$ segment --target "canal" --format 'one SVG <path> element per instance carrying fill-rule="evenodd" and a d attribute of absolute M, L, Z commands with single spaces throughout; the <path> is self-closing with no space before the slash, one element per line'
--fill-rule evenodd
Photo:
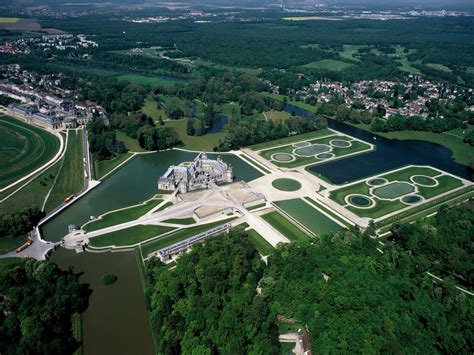
<path fill-rule="evenodd" d="M 77 254 L 73 251 L 60 248 L 52 254 L 51 260 L 65 270 L 72 266 L 75 273 L 81 273 L 80 282 L 89 284 L 93 292 L 89 299 L 89 305 L 86 311 L 82 314 L 83 326 L 83 353 L 87 355 L 100 354 L 141 354 L 146 355 L 155 353 L 151 329 L 136 257 L 134 252 L 108 253 L 97 254 L 93 253 L 85 253 Z M 118 278 L 115 283 L 107 286 L 102 283 L 101 277 L 106 274 L 115 274 Z"/>
<path fill-rule="evenodd" d="M 323 175 L 336 184 L 342 184 L 407 165 L 429 165 L 466 179 L 471 180 L 472 176 L 472 170 L 468 167 L 454 161 L 451 150 L 437 144 L 423 141 L 390 139 L 375 135 L 371 133 L 350 125 L 330 119 L 328 119 L 328 127 L 376 145 L 376 151 L 363 154 L 349 158 L 314 166 L 308 169 L 314 172 Z M 309 111 L 286 103 L 285 112 L 295 112 L 296 115 L 307 117 L 310 113 Z"/>

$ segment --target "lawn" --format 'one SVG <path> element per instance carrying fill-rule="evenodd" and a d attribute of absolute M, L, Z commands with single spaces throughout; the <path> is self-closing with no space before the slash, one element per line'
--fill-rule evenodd
<path fill-rule="evenodd" d="M 124 246 L 133 245 L 176 229 L 172 227 L 151 225 L 138 225 L 132 227 L 110 233 L 95 237 L 90 239 L 90 245 L 94 247 L 119 246 Z"/>
<path fill-rule="evenodd" d="M 88 232 L 101 229 L 115 225 L 135 220 L 145 214 L 153 208 L 160 204 L 164 200 L 158 199 L 151 199 L 140 205 L 131 207 L 103 215 L 99 218 L 85 224 L 82 229 Z"/>
<path fill-rule="evenodd" d="M 123 132 L 121 131 L 116 131 L 116 136 L 118 140 L 123 141 L 128 150 L 132 152 L 145 152 L 148 150 L 143 149 L 139 144 L 138 139 L 135 139 L 130 137 Z"/>
<path fill-rule="evenodd" d="M 268 111 L 264 112 L 264 116 L 269 120 L 273 121 L 275 123 L 283 122 L 287 120 L 291 117 L 291 114 L 287 112 L 283 111 L 279 111 L 271 110 L 273 111 Z"/>
<path fill-rule="evenodd" d="M 450 73 L 453 71 L 450 68 L 441 64 L 431 63 L 424 64 L 433 69 L 448 73 Z"/>
<path fill-rule="evenodd" d="M 275 211 L 261 216 L 263 219 L 287 238 L 291 241 L 306 241 L 310 240 L 310 237 L 300 229 L 278 212 Z"/>
<path fill-rule="evenodd" d="M 336 71 L 340 71 L 344 70 L 353 66 L 352 64 L 332 59 L 325 59 L 313 62 L 303 65 L 304 68 L 308 68 L 320 70 Z"/>
<path fill-rule="evenodd" d="M 317 208 L 325 212 L 325 213 L 330 215 L 334 220 L 338 220 L 341 223 L 347 227 L 349 227 L 353 224 L 348 223 L 347 221 L 342 219 L 326 206 L 322 205 L 322 203 L 319 203 L 315 200 L 309 197 L 304 197 L 304 199 L 316 206 L 317 206 Z"/>
<path fill-rule="evenodd" d="M 244 154 L 242 154 L 238 156 L 248 162 L 254 165 L 267 174 L 271 173 L 270 171 L 261 164 L 253 159 Z"/>
<path fill-rule="evenodd" d="M 256 75 L 260 74 L 262 70 L 260 69 L 250 68 L 236 67 L 219 64 L 208 61 L 202 60 L 201 59 L 197 61 L 197 64 L 202 66 L 223 70 L 235 71 L 247 74 Z"/>
<path fill-rule="evenodd" d="M 95 179 L 98 180 L 105 176 L 107 174 L 122 163 L 128 159 L 132 156 L 132 153 L 123 153 L 117 155 L 113 158 L 108 160 L 104 160 L 98 161 L 94 160 L 95 174 Z"/>
<path fill-rule="evenodd" d="M 59 139 L 47 131 L 8 116 L 0 116 L 0 146 L 2 153 L 0 156 L 0 187 L 4 187 L 14 182 L 37 169 L 52 159 L 58 152 L 60 145 Z"/>
<path fill-rule="evenodd" d="M 68 130 L 68 139 L 65 155 L 63 159 L 62 164 L 48 199 L 45 207 L 46 211 L 50 211 L 62 203 L 65 198 L 72 194 L 76 194 L 82 190 L 84 186 L 83 146 L 82 145 L 82 130 Z"/>
<path fill-rule="evenodd" d="M 158 122 L 160 116 L 163 120 L 168 120 L 169 118 L 166 113 L 153 98 L 149 97 L 148 96 L 145 100 L 144 105 L 141 109 L 141 111 L 151 117 L 156 121 L 154 122 Z"/>
<path fill-rule="evenodd" d="M 301 183 L 293 179 L 285 178 L 281 178 L 272 181 L 272 186 L 276 189 L 283 191 L 291 192 L 292 191 L 296 191 L 300 189 L 301 187 Z"/>
<path fill-rule="evenodd" d="M 341 230 L 341 226 L 317 210 L 301 199 L 292 199 L 290 200 L 278 201 L 274 203 L 289 215 L 307 228 L 316 235 L 321 235 Z"/>
<path fill-rule="evenodd" d="M 281 145 L 288 144 L 301 141 L 306 140 L 313 138 L 316 138 L 335 134 L 334 132 L 328 129 L 323 129 L 314 131 L 292 136 L 278 139 L 266 142 L 259 143 L 248 147 L 255 151 L 261 150 Z"/>
<path fill-rule="evenodd" d="M 143 245 L 142 246 L 142 252 L 145 257 L 152 253 L 170 245 L 174 244 L 178 242 L 186 239 L 198 234 L 206 231 L 212 228 L 227 223 L 234 218 L 229 218 L 224 220 L 218 221 L 211 223 L 181 229 L 171 234 L 161 238 L 159 238 Z"/>
<path fill-rule="evenodd" d="M 251 229 L 246 231 L 247 234 L 252 243 L 261 255 L 265 256 L 268 255 L 272 254 L 274 250 L 273 246 L 266 241 L 260 234 L 253 229 Z"/>

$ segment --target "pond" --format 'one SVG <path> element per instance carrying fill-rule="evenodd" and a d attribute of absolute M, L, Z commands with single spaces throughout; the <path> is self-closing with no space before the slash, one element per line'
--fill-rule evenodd
<path fill-rule="evenodd" d="M 198 153 L 171 150 L 162 152 L 138 155 L 109 178 L 72 205 L 41 227 L 43 239 L 54 241 L 58 241 L 68 232 L 67 225 L 72 224 L 79 226 L 89 220 L 91 216 L 98 216 L 108 211 L 128 206 L 142 202 L 157 192 L 157 181 L 170 165 L 176 165 L 184 161 L 192 161 Z M 234 170 L 235 181 L 250 181 L 263 175 L 235 155 L 227 154 L 220 154 L 224 161 L 231 164 Z M 216 158 L 219 154 L 207 154 L 212 158 Z"/>
<path fill-rule="evenodd" d="M 208 133 L 217 133 L 222 131 L 224 127 L 228 122 L 228 116 L 223 114 L 217 114 L 215 116 L 214 115 L 213 124 L 208 131 Z"/>
<path fill-rule="evenodd" d="M 93 292 L 89 299 L 89 308 L 82 314 L 83 326 L 83 354 L 155 354 L 150 324 L 136 258 L 134 252 L 118 253 L 86 253 L 76 254 L 76 252 L 60 248 L 52 254 L 51 259 L 63 269 L 68 269 L 71 265 L 76 273 L 81 273 L 80 281 L 89 284 Z M 102 283 L 101 278 L 105 274 L 115 274 L 118 278 L 115 283 L 107 286 Z"/>
<path fill-rule="evenodd" d="M 472 170 L 468 167 L 454 161 L 450 150 L 437 144 L 422 141 L 389 139 L 379 136 L 350 125 L 330 119 L 328 119 L 328 126 L 338 131 L 352 136 L 376 145 L 376 151 L 355 156 L 350 158 L 338 160 L 314 166 L 308 169 L 317 174 L 321 174 L 336 184 L 342 184 L 408 165 L 429 165 L 448 172 L 463 178 L 470 180 L 472 176 Z M 311 112 L 288 104 L 286 104 L 285 111 L 290 113 L 294 111 L 296 115 L 305 117 Z"/>

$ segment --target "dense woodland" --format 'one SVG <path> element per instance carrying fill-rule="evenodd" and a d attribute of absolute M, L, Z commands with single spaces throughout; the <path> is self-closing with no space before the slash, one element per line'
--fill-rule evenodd
<path fill-rule="evenodd" d="M 156 260 L 149 264 L 148 275 L 149 289 L 147 293 L 151 309 L 153 328 L 159 342 L 159 352 L 172 353 L 178 350 L 185 353 L 197 348 L 204 353 L 248 353 L 252 350 L 265 349 L 264 353 L 272 353 L 277 313 L 308 325 L 315 353 L 451 353 L 470 354 L 473 347 L 474 331 L 472 323 L 474 301 L 472 297 L 455 288 L 456 283 L 466 287 L 472 286 L 474 219 L 474 200 L 455 208 L 443 207 L 435 217 L 412 224 L 393 225 L 391 238 L 385 242 L 383 255 L 377 251 L 378 243 L 370 237 L 371 229 L 362 234 L 356 230 L 348 230 L 323 236 L 316 242 L 283 244 L 270 256 L 268 266 L 264 266 L 242 230 L 236 229 L 228 236 L 224 235 L 210 239 L 179 259 L 175 270 L 170 271 Z M 430 272 L 443 278 L 443 283 L 434 279 L 425 273 Z M 262 288 L 261 295 L 254 292 L 257 284 Z M 254 342 L 249 341 L 248 334 L 255 335 Z"/>
<path fill-rule="evenodd" d="M 45 215 L 45 213 L 35 206 L 33 206 L 19 212 L 15 212 L 4 214 L 0 217 L 0 237 L 7 237 L 11 236 L 15 237 L 19 236 L 24 235 L 31 231 Z"/>
<path fill-rule="evenodd" d="M 26 260 L 13 265 L 0 267 L 0 349 L 2 354 L 40 354 L 61 355 L 74 353 L 79 344 L 72 334 L 71 316 L 75 313 L 84 311 L 88 305 L 88 298 L 91 292 L 88 285 L 79 283 L 78 276 L 69 271 L 63 271 L 54 263 L 47 261 Z"/>
<path fill-rule="evenodd" d="M 194 246 L 192 252 L 183 255 L 173 271 L 155 261 L 148 264 L 147 276 L 149 287 L 147 296 L 150 307 L 152 328 L 156 336 L 158 353 L 167 354 L 249 354 L 278 353 L 279 348 L 278 337 L 278 329 L 274 321 L 275 315 L 269 311 L 267 297 L 257 294 L 257 287 L 264 271 L 264 264 L 259 255 L 242 230 L 234 230 L 229 234 L 210 239 L 204 244 Z"/>

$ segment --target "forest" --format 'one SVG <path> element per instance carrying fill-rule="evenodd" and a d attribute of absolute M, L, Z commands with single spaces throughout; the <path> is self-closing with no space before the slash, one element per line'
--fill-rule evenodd
<path fill-rule="evenodd" d="M 86 284 L 81 284 L 78 280 L 79 276 L 70 271 L 63 271 L 54 263 L 47 261 L 22 260 L 13 265 L 0 267 L 0 347 L 2 354 L 43 354 L 58 355 L 71 354 L 78 348 L 79 344 L 72 334 L 71 315 L 82 312 L 88 307 L 88 297 L 92 292 Z"/>
<path fill-rule="evenodd" d="M 277 247 L 265 267 L 242 229 L 234 229 L 230 234 L 211 238 L 180 258 L 172 272 L 155 260 L 148 264 L 147 281 L 149 286 L 147 296 L 152 317 L 152 325 L 162 353 L 188 353 L 193 349 L 199 349 L 200 353 L 276 353 L 275 339 L 276 315 L 282 315 L 307 325 L 315 353 L 388 353 L 392 354 L 415 353 L 441 354 L 446 353 L 470 354 L 473 347 L 474 329 L 472 323 L 474 299 L 454 286 L 472 287 L 472 267 L 474 260 L 472 250 L 472 237 L 474 233 L 474 200 L 454 208 L 442 207 L 435 217 L 409 224 L 393 225 L 391 238 L 384 241 L 383 254 L 377 251 L 378 242 L 369 236 L 374 232 L 369 228 L 364 234 L 355 229 L 324 235 L 317 241 L 295 242 Z M 442 283 L 425 273 L 430 272 L 443 278 Z M 255 294 L 257 284 L 261 289 L 261 293 Z"/>
<path fill-rule="evenodd" d="M 257 293 L 257 287 L 264 271 L 264 263 L 242 229 L 232 231 L 228 234 L 209 239 L 203 244 L 196 245 L 190 253 L 182 256 L 174 270 L 170 271 L 156 260 L 147 265 L 147 278 L 148 284 L 147 297 L 150 310 L 152 327 L 157 343 L 157 352 L 164 354 L 264 354 L 274 354 L 279 352 L 278 329 L 274 321 L 275 315 L 269 311 L 267 298 Z"/>
<path fill-rule="evenodd" d="M 41 211 L 37 206 L 33 206 L 27 208 L 22 211 L 3 214 L 0 218 L 0 237 L 6 237 L 11 236 L 15 237 L 19 236 L 24 235 L 31 231 L 45 215 L 44 211 Z"/>

